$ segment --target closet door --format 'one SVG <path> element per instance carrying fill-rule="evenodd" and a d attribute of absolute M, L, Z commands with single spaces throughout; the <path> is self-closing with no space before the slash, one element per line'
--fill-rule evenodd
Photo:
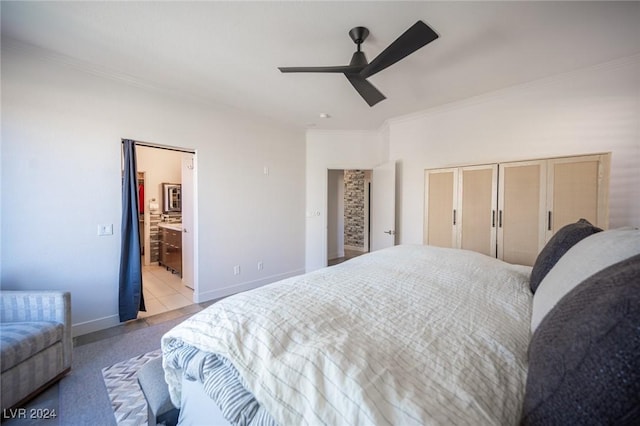
<path fill-rule="evenodd" d="M 603 229 L 608 229 L 608 198 L 609 154 L 576 157 L 558 158 L 548 160 L 547 177 L 547 219 L 546 236 L 547 240 L 562 227 L 583 218 Z"/>
<path fill-rule="evenodd" d="M 458 168 L 448 169 L 429 170 L 425 171 L 425 215 L 424 232 L 423 240 L 424 244 L 450 248 L 455 248 L 457 244 L 456 239 L 457 213 Z"/>
<path fill-rule="evenodd" d="M 538 254 L 545 242 L 546 164 L 545 160 L 499 164 L 498 219 L 498 258 L 510 263 L 526 265 L 533 265 Z"/>
<path fill-rule="evenodd" d="M 497 192 L 497 186 L 498 168 L 497 164 L 480 166 L 462 167 L 459 171 L 459 202 L 458 207 L 459 215 L 457 242 L 457 247 L 482 253 L 494 257 L 496 256 Z"/>

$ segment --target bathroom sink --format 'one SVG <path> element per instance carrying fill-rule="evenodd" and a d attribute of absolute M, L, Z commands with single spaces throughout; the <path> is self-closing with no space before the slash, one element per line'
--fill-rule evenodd
<path fill-rule="evenodd" d="M 160 227 L 177 231 L 182 231 L 182 223 L 162 223 L 162 222 L 157 225 Z"/>

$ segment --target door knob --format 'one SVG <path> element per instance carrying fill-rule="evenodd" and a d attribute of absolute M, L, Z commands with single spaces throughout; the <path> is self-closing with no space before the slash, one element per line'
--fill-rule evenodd
<path fill-rule="evenodd" d="M 386 233 L 390 235 L 395 235 L 395 231 L 393 230 L 387 230 L 389 231 L 384 231 L 384 233 Z"/>

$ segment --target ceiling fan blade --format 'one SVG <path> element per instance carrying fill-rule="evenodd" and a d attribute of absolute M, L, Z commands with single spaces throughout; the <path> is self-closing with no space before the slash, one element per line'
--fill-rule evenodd
<path fill-rule="evenodd" d="M 390 45 L 384 50 L 360 72 L 360 77 L 367 78 L 394 64 L 439 37 L 428 25 L 421 21 L 418 21 L 400 36 Z"/>
<path fill-rule="evenodd" d="M 352 85 L 364 99 L 370 107 L 387 98 L 369 82 L 358 74 L 344 74 Z"/>
<path fill-rule="evenodd" d="M 283 73 L 299 73 L 303 72 L 318 73 L 356 73 L 361 71 L 363 67 L 361 66 L 355 66 L 348 65 L 344 66 L 331 66 L 309 67 L 277 67 Z"/>

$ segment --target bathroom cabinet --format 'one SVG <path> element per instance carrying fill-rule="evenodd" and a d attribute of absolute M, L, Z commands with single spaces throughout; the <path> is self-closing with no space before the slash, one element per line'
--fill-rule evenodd
<path fill-rule="evenodd" d="M 182 276 L 182 232 L 180 224 L 159 224 L 160 240 L 160 265 L 164 266 L 180 276 Z"/>

